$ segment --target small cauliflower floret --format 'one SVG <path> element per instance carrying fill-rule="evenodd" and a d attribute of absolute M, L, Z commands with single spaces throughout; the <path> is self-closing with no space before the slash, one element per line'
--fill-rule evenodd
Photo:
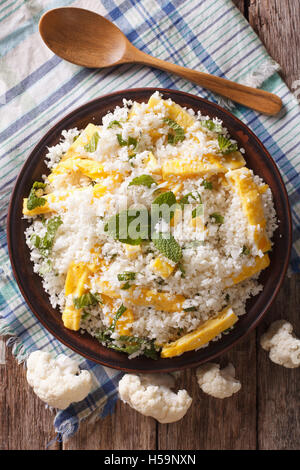
<path fill-rule="evenodd" d="M 179 420 L 183 418 L 191 404 L 192 399 L 188 394 L 186 390 L 180 390 L 176 393 L 172 391 L 170 387 L 174 385 L 171 380 L 166 379 L 166 377 L 159 374 L 146 374 L 141 376 L 130 374 L 125 374 L 119 383 L 119 392 L 121 400 L 126 403 L 137 411 L 146 416 L 151 416 L 161 423 L 171 423 Z"/>
<path fill-rule="evenodd" d="M 235 377 L 235 370 L 234 366 L 230 362 L 226 367 L 221 370 L 219 365 L 215 363 L 207 363 L 197 369 L 196 373 L 199 386 L 203 392 L 216 398 L 224 399 L 231 396 L 237 392 L 241 389 L 241 384 Z"/>
<path fill-rule="evenodd" d="M 261 346 L 267 351 L 269 351 L 269 356 L 272 361 L 287 368 L 296 368 L 300 366 L 300 340 L 293 335 L 293 326 L 288 322 L 284 320 L 279 320 L 272 323 L 267 332 L 261 337 L 260 342 Z"/>
<path fill-rule="evenodd" d="M 80 370 L 76 362 L 70 358 L 62 354 L 55 359 L 47 352 L 38 350 L 31 353 L 27 361 L 27 381 L 39 398 L 50 406 L 60 409 L 65 409 L 72 403 L 82 401 L 89 393 L 92 386 L 92 378 L 90 372 L 86 370 Z"/>

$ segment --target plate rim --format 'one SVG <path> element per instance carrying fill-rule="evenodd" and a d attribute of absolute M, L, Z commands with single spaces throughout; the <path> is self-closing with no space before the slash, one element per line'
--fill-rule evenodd
<path fill-rule="evenodd" d="M 17 282 L 18 287 L 30 310 L 37 319 L 54 338 L 81 356 L 85 358 L 101 365 L 125 372 L 148 373 L 160 373 L 176 371 L 194 367 L 223 355 L 257 327 L 272 305 L 283 283 L 289 264 L 292 245 L 292 223 L 291 210 L 285 184 L 276 163 L 264 145 L 249 127 L 228 110 L 213 102 L 199 96 L 179 90 L 155 87 L 142 87 L 114 91 L 114 92 L 99 96 L 82 104 L 65 115 L 53 124 L 49 130 L 44 134 L 34 147 L 24 162 L 17 176 L 11 195 L 8 208 L 6 228 L 7 230 L 7 240 L 9 257 L 15 281 Z M 81 350 L 74 344 L 70 345 L 67 341 L 49 327 L 44 320 L 42 315 L 37 312 L 23 288 L 21 279 L 18 274 L 15 264 L 11 235 L 12 229 L 12 220 L 13 208 L 15 200 L 14 196 L 29 162 L 40 147 L 42 141 L 47 139 L 53 132 L 55 128 L 60 127 L 63 122 L 67 121 L 86 107 L 100 100 L 106 100 L 115 97 L 125 98 L 125 95 L 129 93 L 153 93 L 157 91 L 162 94 L 170 93 L 171 94 L 178 94 L 206 104 L 215 108 L 235 121 L 241 129 L 245 128 L 252 137 L 267 156 L 268 160 L 280 183 L 284 204 L 287 211 L 286 215 L 288 223 L 286 229 L 288 249 L 285 258 L 275 289 L 264 307 L 244 332 L 243 332 L 229 344 L 222 349 L 209 356 L 209 359 L 195 359 L 179 366 L 172 366 L 167 362 L 171 359 L 164 359 L 166 362 L 166 366 L 159 369 L 155 368 L 155 361 L 152 360 L 153 367 L 130 368 L 130 361 L 127 367 L 109 364 L 100 358 L 96 358 Z M 183 355 L 172 358 L 174 360 L 183 356 Z M 197 353 L 197 351 L 192 351 L 192 353 Z M 147 361 L 147 365 L 151 364 Z"/>

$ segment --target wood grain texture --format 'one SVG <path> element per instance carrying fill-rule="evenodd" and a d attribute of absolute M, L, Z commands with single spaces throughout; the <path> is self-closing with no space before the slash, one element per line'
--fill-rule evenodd
<path fill-rule="evenodd" d="M 232 397 L 222 400 L 211 397 L 201 391 L 196 380 L 196 369 L 185 371 L 181 376 L 178 388 L 186 388 L 194 400 L 186 416 L 181 421 L 167 425 L 158 424 L 158 449 L 163 450 L 174 449 L 223 450 L 239 450 L 243 449 L 251 450 L 256 448 L 256 349 L 255 332 L 249 335 L 229 352 L 221 357 L 220 363 L 222 367 L 231 362 L 236 366 L 236 377 L 242 382 L 242 390 Z"/>
<path fill-rule="evenodd" d="M 55 436 L 53 425 L 54 414 L 45 409 L 45 404 L 39 400 L 27 383 L 26 378 L 26 371 L 22 365 L 18 365 L 16 359 L 12 356 L 10 348 L 6 350 L 6 364 L 0 366 L 0 450 L 35 450 L 39 449 L 44 450 L 50 442 Z M 56 450 L 60 448 L 59 442 L 55 442 L 49 447 L 49 450 Z"/>
<path fill-rule="evenodd" d="M 258 341 L 257 348 L 257 367 L 258 373 L 257 377 L 258 393 L 258 449 L 273 450 L 282 449 L 289 450 L 299 450 L 300 444 L 300 369 L 287 369 L 274 363 L 269 360 L 268 353 L 262 349 Z M 293 326 L 298 338 L 300 338 L 299 307 L 300 303 L 300 274 L 286 279 L 282 288 L 271 310 L 257 329 L 257 333 L 258 339 L 265 332 L 271 322 L 278 319 L 285 319 L 291 322 Z"/>
<path fill-rule="evenodd" d="M 269 53 L 281 66 L 281 75 L 291 89 L 293 81 L 300 79 L 300 2 L 296 0 L 249 0 L 249 22 L 257 33 L 262 41 L 265 45 Z"/>
<path fill-rule="evenodd" d="M 99 420 L 93 424 L 83 423 L 78 433 L 68 441 L 63 443 L 63 450 L 72 450 L 81 449 L 96 450 L 100 449 L 105 450 L 133 450 L 152 450 L 156 449 L 156 423 L 154 419 L 144 417 L 134 410 L 120 401 L 118 401 L 114 413 L 103 420 Z"/>
<path fill-rule="evenodd" d="M 207 396 L 200 390 L 196 382 L 194 370 L 184 372 L 181 378 L 181 383 L 194 398 L 192 406 L 186 416 L 181 422 L 168 425 L 156 425 L 155 421 L 140 415 L 119 401 L 114 415 L 92 425 L 82 424 L 78 434 L 62 445 L 64 449 L 156 449 L 215 449 L 299 449 L 300 444 L 299 383 L 299 369 L 292 370 L 286 369 L 271 362 L 266 351 L 262 350 L 258 343 L 261 335 L 272 321 L 279 318 L 286 318 L 294 324 L 296 332 L 300 338 L 299 314 L 300 294 L 300 276 L 286 279 L 284 285 L 272 308 L 259 328 L 222 358 L 222 364 L 232 361 L 236 368 L 236 376 L 242 381 L 242 390 L 231 399 L 217 400 Z M 6 351 L 6 365 L 0 365 L 0 449 L 44 449 L 54 436 L 53 425 L 53 416 L 35 396 L 27 384 L 23 367 L 18 366 L 10 351 Z M 293 0 L 233 0 L 249 20 L 273 57 L 282 67 L 282 74 L 289 86 L 300 77 L 299 29 L 300 25 L 300 2 Z M 58 449 L 60 445 L 55 443 L 51 448 Z"/>

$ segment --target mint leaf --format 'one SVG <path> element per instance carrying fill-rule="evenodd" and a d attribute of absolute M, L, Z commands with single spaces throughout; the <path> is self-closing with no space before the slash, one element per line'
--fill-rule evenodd
<path fill-rule="evenodd" d="M 62 223 L 63 223 L 60 216 L 49 219 L 46 223 L 47 230 L 46 233 L 42 238 L 34 233 L 31 238 L 35 247 L 38 248 L 43 257 L 46 257 L 50 254 L 54 241 L 57 230 Z"/>
<path fill-rule="evenodd" d="M 208 119 L 209 120 L 205 120 L 201 121 L 202 126 L 206 127 L 209 130 L 213 132 L 219 133 L 223 131 L 222 125 L 218 123 L 216 123 L 212 120 Z"/>
<path fill-rule="evenodd" d="M 219 224 L 223 224 L 224 222 L 224 217 L 218 213 L 213 213 L 208 216 L 212 219 L 214 219 L 215 223 Z"/>
<path fill-rule="evenodd" d="M 147 186 L 149 189 L 153 184 L 157 185 L 156 181 L 154 180 L 152 176 L 145 174 L 136 177 L 130 182 L 128 186 L 136 185 L 140 185 Z"/>
<path fill-rule="evenodd" d="M 96 151 L 100 137 L 98 132 L 95 132 L 92 136 L 88 144 L 84 146 L 84 148 L 86 151 L 91 153 Z"/>
<path fill-rule="evenodd" d="M 98 294 L 93 294 L 90 292 L 85 294 L 84 294 L 79 297 L 73 299 L 73 302 L 76 309 L 79 309 L 90 306 L 94 306 L 102 302 L 101 299 Z"/>
<path fill-rule="evenodd" d="M 108 129 L 113 127 L 114 126 L 120 127 L 121 128 L 122 126 L 120 122 L 116 120 L 112 120 L 107 127 Z"/>
<path fill-rule="evenodd" d="M 123 243 L 134 245 L 140 245 L 143 240 L 149 240 L 151 226 L 149 212 L 145 209 L 128 209 L 130 210 L 125 210 L 111 217 L 105 225 L 104 230 L 106 232 L 113 238 L 118 240 Z"/>
<path fill-rule="evenodd" d="M 117 311 L 114 317 L 113 321 L 111 325 L 108 329 L 108 330 L 113 331 L 115 330 L 116 324 L 119 319 L 127 309 L 122 303 L 121 305 Z"/>
<path fill-rule="evenodd" d="M 246 256 L 250 255 L 250 249 L 245 245 L 244 244 L 242 250 L 241 254 L 244 255 L 248 255 Z"/>
<path fill-rule="evenodd" d="M 201 204 L 198 206 L 194 209 L 193 208 L 192 214 L 192 218 L 195 218 L 201 216 L 203 213 L 203 205 Z"/>
<path fill-rule="evenodd" d="M 186 312 L 197 311 L 197 307 L 193 306 L 191 307 L 185 308 L 182 310 Z"/>
<path fill-rule="evenodd" d="M 184 140 L 185 139 L 184 130 L 177 122 L 169 118 L 164 118 L 163 121 L 164 122 L 173 130 L 173 133 L 169 133 L 168 136 L 168 143 L 173 144 L 173 145 Z"/>
<path fill-rule="evenodd" d="M 28 210 L 32 210 L 37 207 L 39 207 L 45 205 L 46 201 L 46 200 L 42 195 L 44 194 L 44 190 L 46 186 L 46 184 L 41 182 L 34 182 L 29 194 L 27 201 L 27 208 Z"/>
<path fill-rule="evenodd" d="M 135 272 L 126 271 L 117 275 L 119 281 L 124 281 L 135 280 L 136 274 Z"/>
<path fill-rule="evenodd" d="M 213 190 L 211 189 L 213 189 L 213 185 L 212 182 L 208 181 L 204 179 L 201 184 L 202 187 L 203 185 L 205 189 Z"/>
<path fill-rule="evenodd" d="M 152 238 L 153 243 L 156 248 L 165 256 L 177 264 L 182 257 L 182 251 L 180 246 L 174 238 L 171 233 L 167 232 L 161 233 L 163 232 L 154 232 Z"/>
<path fill-rule="evenodd" d="M 117 138 L 120 146 L 128 146 L 128 147 L 132 145 L 135 148 L 137 145 L 137 139 L 133 138 L 134 137 L 129 136 L 127 141 L 123 139 L 121 134 L 117 134 Z"/>
<path fill-rule="evenodd" d="M 173 192 L 169 191 L 161 194 L 156 197 L 152 203 L 151 208 L 152 227 L 155 227 L 156 223 L 162 218 L 168 223 L 173 218 L 176 205 L 176 198 Z"/>
<path fill-rule="evenodd" d="M 234 144 L 230 142 L 232 141 L 224 136 L 225 135 L 219 134 L 218 137 L 218 143 L 221 153 L 226 154 L 237 151 L 238 149 L 238 148 L 237 144 Z"/>

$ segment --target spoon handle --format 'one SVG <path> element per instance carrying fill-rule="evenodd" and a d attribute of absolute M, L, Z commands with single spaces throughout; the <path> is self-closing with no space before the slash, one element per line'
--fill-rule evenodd
<path fill-rule="evenodd" d="M 238 103 L 267 115 L 273 115 L 278 113 L 282 106 L 282 101 L 278 96 L 269 92 L 263 90 L 250 87 L 222 78 L 209 74 L 197 71 L 173 64 L 156 58 L 142 52 L 135 48 L 134 55 L 134 61 L 167 71 L 178 75 L 199 85 L 234 101 Z"/>

